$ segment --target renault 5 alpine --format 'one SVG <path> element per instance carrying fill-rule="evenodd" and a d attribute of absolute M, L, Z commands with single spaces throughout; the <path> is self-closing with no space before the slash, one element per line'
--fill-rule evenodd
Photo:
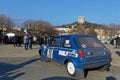
<path fill-rule="evenodd" d="M 111 54 L 107 48 L 102 44 L 100 40 L 98 40 L 95 36 L 88 34 L 68 34 L 66 35 L 60 35 L 50 38 L 50 39 L 47 45 L 42 45 L 39 50 L 39 54 L 41 59 L 41 61 L 48 61 L 46 60 L 54 61 L 58 63 L 66 66 L 66 69 L 69 75 L 74 76 L 80 79 L 80 78 L 84 78 L 86 77 L 86 73 L 85 70 L 90 69 L 97 69 L 102 71 L 107 70 L 109 69 L 111 60 Z"/>

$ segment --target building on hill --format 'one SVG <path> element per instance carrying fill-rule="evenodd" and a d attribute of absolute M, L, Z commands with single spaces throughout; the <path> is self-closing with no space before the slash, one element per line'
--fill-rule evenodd
<path fill-rule="evenodd" d="M 64 33 L 68 33 L 72 30 L 70 28 L 66 27 L 56 27 L 55 30 L 56 30 L 60 33 L 58 34 Z"/>

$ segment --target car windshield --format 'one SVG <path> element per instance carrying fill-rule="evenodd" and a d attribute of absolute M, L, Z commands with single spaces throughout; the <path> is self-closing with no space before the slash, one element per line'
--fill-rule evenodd
<path fill-rule="evenodd" d="M 90 37 L 86 36 L 87 37 L 78 37 L 78 40 L 83 48 L 99 48 L 103 47 L 103 45 L 98 39 L 94 37 Z"/>

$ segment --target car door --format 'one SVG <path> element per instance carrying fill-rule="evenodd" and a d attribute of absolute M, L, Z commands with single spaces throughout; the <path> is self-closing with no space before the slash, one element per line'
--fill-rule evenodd
<path fill-rule="evenodd" d="M 61 38 L 61 45 L 60 46 L 58 56 L 59 54 L 58 59 L 61 64 L 62 64 L 66 58 L 73 58 L 78 55 L 76 54 L 75 53 L 75 49 L 73 49 L 72 41 L 71 41 L 70 37 L 66 36 L 65 36 Z"/>
<path fill-rule="evenodd" d="M 55 61 L 58 61 L 58 54 L 60 41 L 60 37 L 55 37 L 53 38 L 52 38 L 50 42 L 50 46 L 48 48 L 47 57 Z"/>

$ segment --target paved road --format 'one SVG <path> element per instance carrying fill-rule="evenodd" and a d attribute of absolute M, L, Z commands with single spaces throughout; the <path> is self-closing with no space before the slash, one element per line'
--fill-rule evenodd
<path fill-rule="evenodd" d="M 67 73 L 65 67 L 58 64 L 54 62 L 40 62 L 40 59 L 38 54 L 38 50 L 39 46 L 33 46 L 33 49 L 26 50 L 25 51 L 23 47 L 15 47 L 15 48 L 11 45 L 0 45 L 0 76 L 0 80 L 75 80 L 75 78 L 74 77 L 70 77 Z M 119 77 L 120 71 L 120 66 L 115 63 L 114 63 L 116 59 L 115 58 L 113 64 L 112 62 L 111 70 L 107 72 L 106 71 L 102 72 L 95 70 L 89 70 L 86 79 L 80 79 L 83 80 L 120 80 L 120 75 Z M 119 58 L 118 54 L 113 57 L 114 59 L 117 55 L 117 58 Z M 112 50 L 111 47 L 110 49 Z"/>
<path fill-rule="evenodd" d="M 11 45 L 0 45 L 0 57 L 31 57 L 37 55 L 38 55 L 38 51 L 39 47 L 38 45 L 34 45 L 33 48 L 34 49 L 24 50 L 23 44 L 22 47 L 13 47 L 12 43 Z"/>

